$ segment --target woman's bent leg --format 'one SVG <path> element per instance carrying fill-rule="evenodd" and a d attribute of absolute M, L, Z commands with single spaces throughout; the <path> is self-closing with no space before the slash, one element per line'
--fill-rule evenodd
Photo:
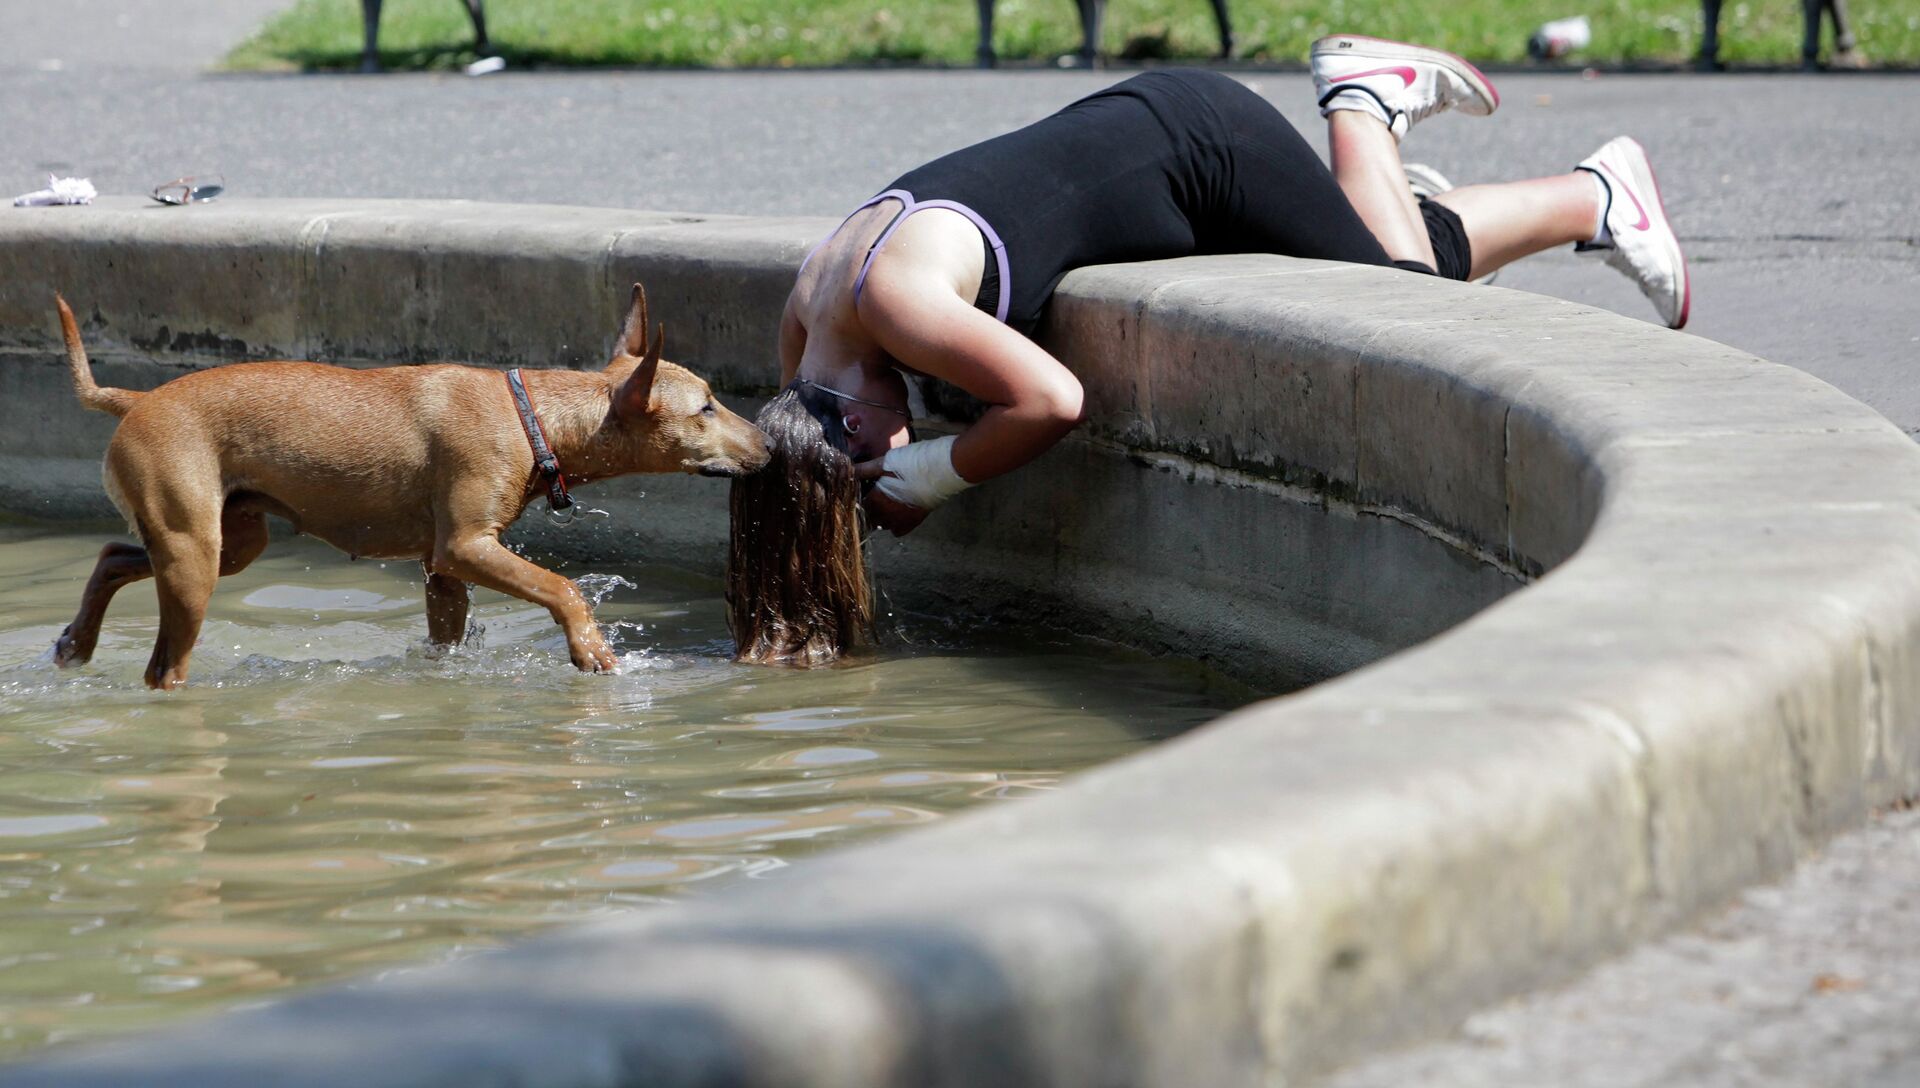
<path fill-rule="evenodd" d="M 1211 101 L 1228 122 L 1218 138 L 1230 148 L 1232 168 L 1224 177 L 1223 203 L 1206 223 L 1197 224 L 1199 252 L 1266 252 L 1289 256 L 1434 271 L 1431 247 L 1421 247 L 1426 235 L 1403 173 L 1396 173 L 1397 185 L 1407 204 L 1398 210 L 1408 221 L 1395 225 L 1398 244 L 1390 251 L 1313 148 L 1269 102 L 1220 76 Z M 1363 133 L 1356 140 L 1382 139 L 1398 170 L 1391 134 L 1378 119 L 1355 115 L 1354 120 L 1337 122 Z M 1367 134 L 1361 125 L 1371 125 L 1377 132 Z"/>
<path fill-rule="evenodd" d="M 1393 261 L 1414 261 L 1435 268 L 1435 255 L 1415 197 L 1409 188 L 1396 141 L 1388 127 L 1378 119 L 1361 111 L 1341 110 L 1327 116 L 1333 177 L 1356 213 Z"/>
<path fill-rule="evenodd" d="M 1507 183 L 1465 186 L 1440 194 L 1433 200 L 1457 213 L 1469 239 L 1472 257 L 1471 278 L 1478 278 L 1526 255 L 1593 238 L 1602 211 L 1600 190 L 1589 173 L 1578 171 L 1568 174 Z"/>

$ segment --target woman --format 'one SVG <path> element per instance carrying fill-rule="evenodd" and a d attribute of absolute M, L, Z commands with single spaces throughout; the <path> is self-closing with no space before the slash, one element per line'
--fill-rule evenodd
<path fill-rule="evenodd" d="M 1063 365 L 1026 336 L 1063 274 L 1084 265 L 1214 253 L 1262 252 L 1388 266 L 1459 279 L 1479 278 L 1520 257 L 1569 242 L 1598 253 L 1638 282 L 1670 327 L 1683 326 L 1690 303 L 1686 267 L 1639 144 L 1621 136 L 1562 176 L 1456 189 L 1416 201 L 1398 154 L 1398 142 L 1415 123 L 1444 110 L 1490 115 L 1499 99 L 1489 80 L 1464 60 L 1436 49 L 1355 36 L 1335 36 L 1315 43 L 1311 63 L 1321 111 L 1330 128 L 1331 172 L 1279 112 L 1224 74 L 1196 71 L 1151 72 L 1096 93 L 1028 127 L 959 151 L 909 172 L 854 212 L 804 261 L 780 322 L 783 391 L 757 420 L 777 447 L 767 470 L 735 483 L 728 600 L 741 660 L 811 664 L 829 661 L 859 641 L 871 614 L 854 510 L 862 483 L 870 521 L 902 536 L 958 491 L 1022 466 L 1058 441 L 1082 419 L 1082 387 Z M 961 435 L 911 443 L 903 370 L 945 380 L 988 405 Z"/>

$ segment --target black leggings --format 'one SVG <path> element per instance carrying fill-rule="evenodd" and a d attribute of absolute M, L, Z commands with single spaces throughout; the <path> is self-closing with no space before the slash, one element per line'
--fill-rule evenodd
<path fill-rule="evenodd" d="M 1457 280 L 1465 280 L 1471 278 L 1472 260 L 1471 247 L 1464 227 L 1459 217 L 1451 208 L 1422 196 L 1419 205 L 1437 263 L 1437 270 L 1418 262 L 1395 261 L 1396 266 Z"/>
<path fill-rule="evenodd" d="M 1222 113 L 1230 133 L 1233 203 L 1219 238 L 1197 252 L 1270 252 L 1283 255 L 1399 267 L 1407 270 L 1465 280 L 1471 266 L 1470 246 L 1458 214 L 1443 205 L 1421 197 L 1419 205 L 1439 268 L 1421 262 L 1392 260 L 1360 218 L 1326 166 L 1291 124 L 1264 99 L 1225 76 L 1207 81 L 1209 101 Z"/>
<path fill-rule="evenodd" d="M 1269 103 L 1234 80 L 1213 71 L 1171 70 L 1145 73 L 1089 96 L 1026 128 L 968 147 L 905 174 L 888 187 L 922 202 L 937 200 L 966 206 L 1003 248 L 987 265 L 1006 294 L 1006 321 L 1029 328 L 1066 271 L 1087 265 L 1194 255 L 1261 252 L 1437 272 L 1423 264 L 1390 260 L 1311 147 Z M 1458 217 L 1437 203 L 1421 203 L 1441 275 L 1465 279 L 1472 260 Z"/>

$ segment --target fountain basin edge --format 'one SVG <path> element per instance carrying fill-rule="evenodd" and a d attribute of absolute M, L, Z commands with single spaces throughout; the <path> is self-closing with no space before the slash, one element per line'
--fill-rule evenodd
<path fill-rule="evenodd" d="M 1873 411 L 1800 371 L 1574 303 L 1354 266 L 1250 255 L 1083 269 L 1064 280 L 1040 337 L 1086 384 L 1089 424 L 1040 463 L 967 494 L 875 562 L 905 607 L 1011 615 L 1202 658 L 1260 685 L 1307 689 L 1252 705 L 1142 755 L 1079 775 L 1059 791 L 817 859 L 786 877 L 438 965 L 0 1068 L 0 1084 L 984 1084 L 1234 1085 L 1284 1080 L 1443 1026 L 1488 1000 L 1547 983 L 1769 877 L 1873 808 L 1920 791 L 1920 449 Z M 770 391 L 779 306 L 802 253 L 832 222 L 436 202 L 250 200 L 172 210 L 110 199 L 93 208 L 0 210 L 0 511 L 38 517 L 100 517 L 98 458 L 113 421 L 78 411 L 58 356 L 52 292 L 75 304 L 103 383 L 146 387 L 205 362 L 254 358 L 593 366 L 607 357 L 628 284 L 645 282 L 673 358 L 706 375 L 737 408 Z M 542 552 L 585 560 L 610 553 L 714 571 L 724 535 L 724 484 L 648 476 L 588 493 L 616 516 L 563 534 L 528 517 L 516 531 Z"/>

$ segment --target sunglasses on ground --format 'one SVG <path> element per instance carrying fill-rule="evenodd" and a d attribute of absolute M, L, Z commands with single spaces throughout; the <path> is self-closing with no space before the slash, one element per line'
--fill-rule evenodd
<path fill-rule="evenodd" d="M 181 205 L 211 201 L 224 191 L 224 178 L 218 174 L 199 177 L 182 177 L 155 187 L 150 194 L 157 202 L 168 205 Z"/>

